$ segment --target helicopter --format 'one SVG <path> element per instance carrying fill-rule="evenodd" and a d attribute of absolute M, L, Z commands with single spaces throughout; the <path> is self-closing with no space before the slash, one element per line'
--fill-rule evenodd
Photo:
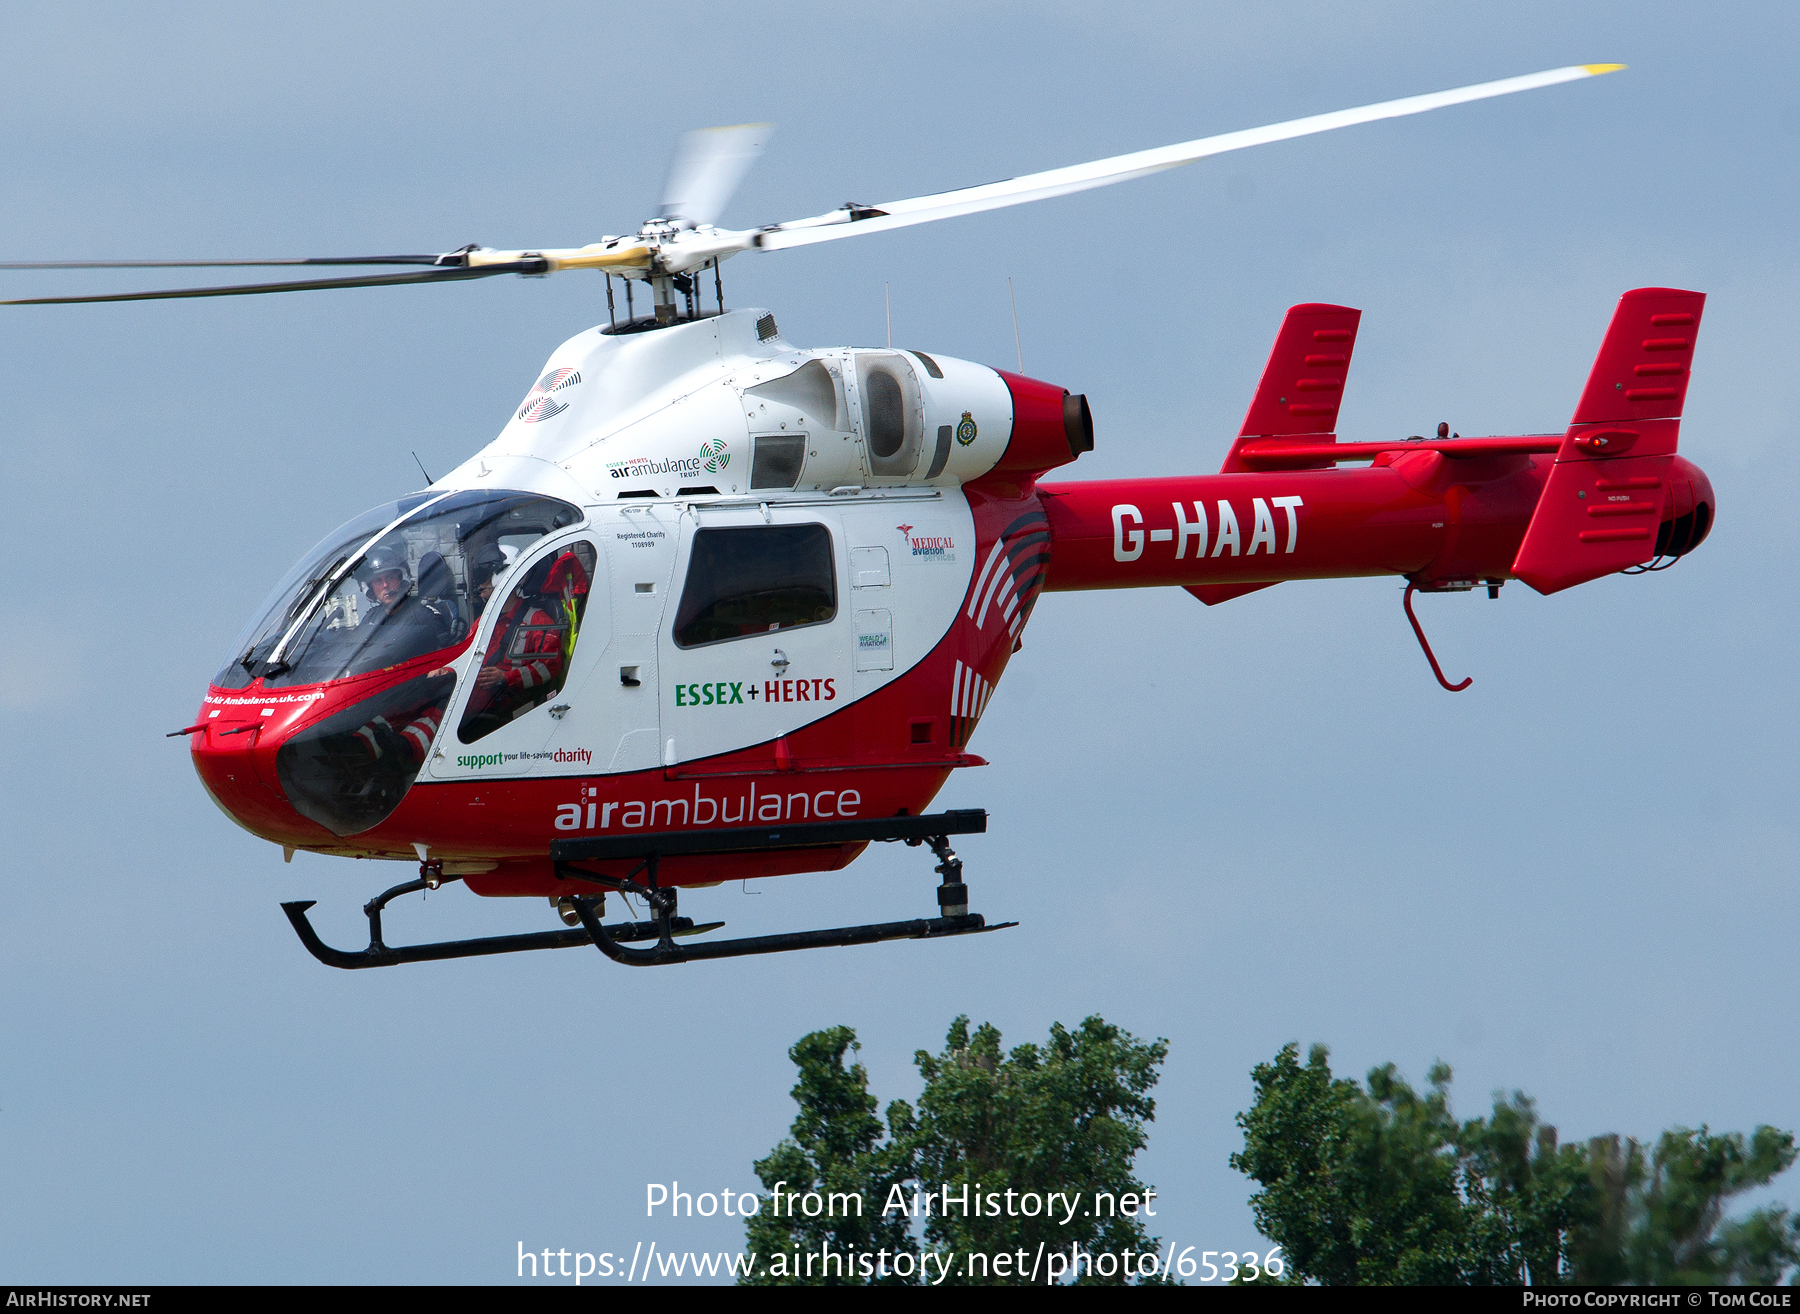
<path fill-rule="evenodd" d="M 1287 311 L 1239 434 L 1216 475 L 1043 482 L 1094 448 L 1095 421 L 1084 395 L 1024 375 L 921 350 L 797 347 L 766 308 L 726 308 L 720 263 L 738 254 L 797 247 L 1069 194 L 1177 167 L 1221 152 L 1598 76 L 1621 65 L 1580 65 L 1269 125 L 974 187 L 738 231 L 714 223 L 769 136 L 766 124 L 707 130 L 683 139 L 657 216 L 630 233 L 576 248 L 257 260 L 37 262 L 4 269 L 390 265 L 404 270 L 289 281 L 3 302 L 18 305 L 266 294 L 593 270 L 606 274 L 608 320 L 557 346 L 495 440 L 427 488 L 372 508 L 328 534 L 282 578 L 236 640 L 182 737 L 206 792 L 231 819 L 284 851 L 417 863 L 419 874 L 368 901 L 369 946 L 349 952 L 323 943 L 299 900 L 282 907 L 309 953 L 344 969 L 585 945 L 633 967 L 1004 929 L 974 912 L 952 837 L 986 831 L 985 810 L 925 811 L 955 769 L 985 765 L 970 743 L 1044 592 L 1178 586 L 1209 607 L 1288 580 L 1401 575 L 1404 610 L 1438 682 L 1454 692 L 1412 611 L 1413 592 L 1498 591 L 1512 579 L 1548 594 L 1616 572 L 1660 571 L 1697 547 L 1710 531 L 1716 499 L 1706 475 L 1676 451 L 1702 293 L 1643 287 L 1621 297 L 1574 415 L 1561 433 L 1338 442 L 1335 422 L 1361 320 L 1353 307 L 1305 303 Z M 680 915 L 680 893 L 739 879 L 842 869 L 876 841 L 927 847 L 937 861 L 937 917 L 734 939 L 698 939 L 724 925 Z M 548 898 L 565 929 L 389 947 L 381 913 L 395 897 L 455 881 L 484 896 Z M 608 893 L 642 900 L 645 919 L 603 921 Z"/>

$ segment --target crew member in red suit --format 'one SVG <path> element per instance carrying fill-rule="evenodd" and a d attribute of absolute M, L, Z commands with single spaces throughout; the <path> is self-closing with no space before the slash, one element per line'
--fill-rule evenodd
<path fill-rule="evenodd" d="M 396 734 L 386 716 L 377 716 L 356 731 L 356 736 L 363 741 L 372 759 L 379 761 L 390 751 L 398 751 L 414 769 L 421 767 L 438 731 L 443 710 L 441 702 L 426 707 L 411 718 L 403 730 Z"/>
<path fill-rule="evenodd" d="M 485 663 L 477 675 L 468 715 L 491 722 L 489 730 L 510 719 L 521 708 L 534 705 L 549 691 L 560 687 L 574 644 L 589 585 L 588 573 L 574 553 L 566 552 L 551 560 L 540 584 L 530 576 L 514 592 L 497 621 Z"/>

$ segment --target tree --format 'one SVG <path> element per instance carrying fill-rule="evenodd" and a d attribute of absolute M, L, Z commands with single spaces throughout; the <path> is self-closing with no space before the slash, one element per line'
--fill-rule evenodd
<path fill-rule="evenodd" d="M 807 1035 L 788 1051 L 800 1074 L 791 1094 L 800 1108 L 789 1137 L 753 1167 L 768 1193 L 746 1224 L 748 1246 L 766 1258 L 756 1272 L 740 1280 L 747 1285 L 820 1285 L 905 1284 L 889 1265 L 877 1262 L 868 1274 L 860 1257 L 900 1252 L 916 1254 L 908 1216 L 880 1212 L 891 1189 L 912 1177 L 914 1114 L 903 1100 L 888 1105 L 886 1128 L 875 1115 L 877 1101 L 867 1090 L 867 1074 L 860 1064 L 844 1068 L 845 1050 L 860 1048 L 850 1027 L 837 1027 Z M 819 1256 L 817 1271 L 804 1263 L 806 1255 Z M 833 1266 L 822 1261 L 831 1251 L 842 1258 Z M 798 1253 L 802 1262 L 773 1262 Z"/>
<path fill-rule="evenodd" d="M 768 1258 L 829 1249 L 863 1255 L 918 1255 L 917 1226 L 929 1248 L 962 1259 L 943 1279 L 948 1284 L 1016 1282 L 1013 1271 L 970 1270 L 966 1256 L 1079 1250 L 1112 1255 L 1111 1274 L 1084 1263 L 1072 1266 L 1076 1282 L 1125 1282 L 1139 1263 L 1158 1246 L 1145 1227 L 1155 1196 L 1132 1172 L 1155 1109 L 1150 1093 L 1167 1052 L 1166 1041 L 1146 1043 L 1095 1016 L 1073 1030 L 1054 1024 L 1046 1045 L 1024 1044 L 1004 1053 L 999 1030 L 959 1017 L 951 1024 L 942 1053 L 914 1056 L 924 1082 L 917 1113 L 902 1100 L 889 1105 L 884 1129 L 861 1066 L 844 1067 L 844 1054 L 858 1045 L 852 1029 L 839 1027 L 807 1035 L 788 1052 L 801 1074 L 792 1094 L 800 1107 L 790 1136 L 754 1167 L 768 1194 L 747 1224 L 747 1245 Z M 775 1274 L 767 1262 L 749 1282 L 765 1284 L 881 1281 L 856 1263 L 820 1276 L 788 1259 Z M 786 1197 L 811 1190 L 828 1202 L 832 1193 L 862 1196 L 862 1216 L 808 1216 Z M 909 1260 L 910 1274 L 887 1276 L 890 1284 L 919 1280 Z M 1059 1196 L 1054 1215 L 1044 1208 L 1051 1194 Z"/>
<path fill-rule="evenodd" d="M 914 1056 L 926 1085 L 920 1097 L 915 1170 L 918 1179 L 953 1198 L 999 1192 L 1003 1210 L 1012 1191 L 1022 1212 L 1028 1195 L 1082 1193 L 1080 1209 L 1067 1200 L 1057 1215 L 951 1209 L 926 1219 L 925 1238 L 934 1246 L 959 1253 L 1046 1250 L 1108 1252 L 1122 1261 L 1113 1275 L 1079 1270 L 1078 1283 L 1125 1283 L 1124 1256 L 1158 1250 L 1143 1221 L 1155 1208 L 1148 1188 L 1132 1174 L 1135 1155 L 1148 1143 L 1144 1125 L 1154 1118 L 1154 1102 L 1149 1096 L 1167 1052 L 1167 1041 L 1145 1043 L 1098 1017 L 1087 1018 L 1074 1032 L 1054 1023 L 1047 1045 L 1023 1044 L 1005 1054 L 998 1029 L 985 1024 L 972 1033 L 966 1016 L 951 1024 L 942 1054 Z"/>
<path fill-rule="evenodd" d="M 1782 1205 L 1760 1208 L 1741 1219 L 1727 1220 L 1722 1216 L 1728 1199 L 1767 1183 L 1795 1161 L 1794 1136 L 1760 1125 L 1748 1141 L 1739 1133 L 1715 1136 L 1705 1126 L 1699 1129 L 1675 1128 L 1663 1133 L 1649 1157 L 1637 1141 L 1608 1135 L 1589 1142 L 1590 1172 L 1600 1204 L 1598 1223 L 1578 1240 L 1576 1267 L 1584 1282 L 1666 1285 L 1742 1282 L 1767 1285 L 1800 1278 L 1800 1222 Z"/>
<path fill-rule="evenodd" d="M 1648 1161 L 1638 1143 L 1604 1136 L 1580 1145 L 1559 1145 L 1555 1128 L 1540 1122 L 1533 1102 L 1520 1093 L 1496 1098 L 1491 1117 L 1458 1123 L 1449 1110 L 1450 1068 L 1438 1063 L 1428 1073 L 1429 1092 L 1420 1096 L 1389 1065 L 1369 1072 L 1366 1089 L 1331 1074 L 1324 1046 L 1314 1046 L 1303 1068 L 1293 1044 L 1253 1071 L 1257 1100 L 1239 1119 L 1246 1145 L 1230 1162 L 1263 1187 L 1250 1198 L 1260 1230 L 1283 1247 L 1290 1280 L 1326 1283 L 1458 1284 L 1776 1281 L 1800 1261 L 1800 1227 L 1783 1207 L 1761 1209 L 1736 1222 L 1722 1220 L 1727 1199 L 1770 1180 L 1794 1161 L 1793 1136 L 1764 1126 L 1745 1139 L 1677 1128 L 1664 1134 Z"/>

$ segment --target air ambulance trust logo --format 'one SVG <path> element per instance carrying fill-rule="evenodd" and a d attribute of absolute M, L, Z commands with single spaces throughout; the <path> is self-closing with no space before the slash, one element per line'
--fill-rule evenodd
<path fill-rule="evenodd" d="M 699 450 L 705 471 L 714 474 L 721 473 L 729 463 L 730 458 L 725 439 L 702 442 Z"/>
<path fill-rule="evenodd" d="M 565 366 L 549 372 L 540 378 L 530 391 L 516 414 L 517 419 L 526 423 L 535 423 L 555 417 L 570 408 L 567 402 L 558 402 L 551 394 L 578 384 L 582 381 L 579 371 Z"/>
<path fill-rule="evenodd" d="M 954 434 L 959 444 L 966 447 L 974 442 L 978 433 L 977 426 L 970 411 L 964 411 Z"/>

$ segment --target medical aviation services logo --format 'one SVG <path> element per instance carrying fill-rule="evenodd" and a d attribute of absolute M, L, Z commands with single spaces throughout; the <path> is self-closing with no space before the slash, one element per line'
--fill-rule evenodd
<path fill-rule="evenodd" d="M 535 423 L 555 417 L 570 408 L 567 402 L 558 403 L 550 394 L 580 383 L 582 378 L 577 370 L 566 366 L 546 373 L 532 388 L 517 413 L 516 418 L 525 423 Z"/>
<path fill-rule="evenodd" d="M 955 432 L 958 443 L 966 447 L 974 442 L 978 434 L 977 426 L 970 411 L 964 411 Z"/>
<path fill-rule="evenodd" d="M 952 562 L 956 561 L 953 536 L 913 535 L 914 526 L 907 524 L 896 525 L 908 547 L 911 558 L 915 560 L 942 562 Z"/>
<path fill-rule="evenodd" d="M 729 463 L 730 458 L 725 440 L 721 440 L 702 442 L 699 451 L 704 463 L 704 468 L 708 473 L 719 474 Z"/>

